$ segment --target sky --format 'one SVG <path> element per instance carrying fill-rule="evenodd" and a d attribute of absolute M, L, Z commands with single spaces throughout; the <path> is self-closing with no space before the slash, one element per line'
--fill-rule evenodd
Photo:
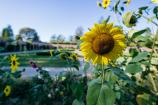
<path fill-rule="evenodd" d="M 35 29 L 38 33 L 42 41 L 49 41 L 52 34 L 62 34 L 68 39 L 69 35 L 74 35 L 76 27 L 82 26 L 86 32 L 88 28 L 92 27 L 94 23 L 98 22 L 101 16 L 106 17 L 112 13 L 108 10 L 110 9 L 105 10 L 101 8 L 98 7 L 96 3 L 96 2 L 100 0 L 0 0 L 0 31 L 5 27 L 8 25 L 11 25 L 15 35 L 18 34 L 19 30 L 24 27 L 29 27 Z M 128 10 L 132 10 L 140 6 L 150 5 L 151 6 L 150 0 L 133 0 L 128 8 Z M 113 16 L 111 21 L 115 22 L 116 20 Z M 148 25 L 146 24 L 138 26 L 139 28 L 143 26 Z M 117 0 L 112 0 L 115 1 Z"/>

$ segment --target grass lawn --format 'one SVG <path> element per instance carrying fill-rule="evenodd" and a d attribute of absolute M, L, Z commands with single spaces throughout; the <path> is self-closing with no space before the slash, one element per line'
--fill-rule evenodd
<path fill-rule="evenodd" d="M 16 56 L 20 59 L 17 60 L 20 62 L 20 66 L 25 67 L 23 66 L 28 67 L 30 67 L 29 61 L 32 60 L 37 63 L 38 66 L 47 67 L 68 67 L 69 65 L 67 61 L 59 59 L 58 57 L 45 56 L 37 55 L 35 53 L 33 54 L 19 54 Z M 10 66 L 10 57 L 7 58 L 3 60 L 4 56 L 0 56 L 1 60 L 0 59 L 1 64 L 0 62 L 0 67 L 5 66 Z"/>

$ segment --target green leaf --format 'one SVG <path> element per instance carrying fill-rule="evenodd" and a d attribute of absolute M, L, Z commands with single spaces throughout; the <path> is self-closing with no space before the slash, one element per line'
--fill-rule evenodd
<path fill-rule="evenodd" d="M 90 67 L 90 66 L 89 62 L 86 62 L 85 66 L 84 64 L 84 69 L 82 70 L 87 71 Z"/>
<path fill-rule="evenodd" d="M 96 105 L 97 103 L 97 102 L 99 95 L 101 87 L 101 80 L 99 79 L 95 79 L 91 81 L 88 85 L 87 98 L 86 96 L 87 101 L 87 105 Z"/>
<path fill-rule="evenodd" d="M 118 8 L 120 1 L 121 0 L 117 0 L 117 1 L 114 6 L 113 9 L 115 13 L 119 12 Z"/>
<path fill-rule="evenodd" d="M 141 35 L 147 31 L 147 27 L 146 29 L 141 30 L 134 33 L 133 34 L 131 38 L 132 39 L 133 39 L 139 36 L 140 35 Z"/>
<path fill-rule="evenodd" d="M 110 70 L 111 71 L 107 71 L 105 75 L 105 80 L 111 83 L 115 83 L 118 79 L 118 77 Z"/>
<path fill-rule="evenodd" d="M 137 19 L 133 12 L 127 12 L 123 15 L 122 20 L 123 18 L 123 23 L 125 26 L 130 28 L 136 25 Z"/>
<path fill-rule="evenodd" d="M 114 105 L 115 99 L 116 95 L 115 97 L 115 92 L 106 84 L 101 84 L 101 80 L 99 79 L 94 79 L 96 80 L 92 80 L 89 84 L 88 87 L 87 98 L 86 96 L 87 101 L 87 105 Z"/>
<path fill-rule="evenodd" d="M 137 62 L 141 61 L 145 59 L 149 56 L 149 52 L 142 52 L 140 53 L 135 57 L 130 61 L 132 62 Z"/>
<path fill-rule="evenodd" d="M 150 95 L 145 93 L 143 94 L 137 95 L 136 100 L 138 105 L 152 105 L 149 103 L 150 99 Z"/>
<path fill-rule="evenodd" d="M 156 65 L 158 65 L 158 54 L 154 53 L 151 60 L 151 64 Z"/>
<path fill-rule="evenodd" d="M 148 9 L 148 6 L 143 6 L 145 7 L 140 7 L 138 13 L 139 11 L 139 15 L 140 14 L 144 13 L 142 12 Z"/>
<path fill-rule="evenodd" d="M 106 20 L 103 21 L 104 24 L 107 24 L 109 21 L 111 17 L 109 15 Z"/>
<path fill-rule="evenodd" d="M 119 8 L 122 10 L 120 11 L 124 11 L 124 7 Z"/>
<path fill-rule="evenodd" d="M 84 101 L 79 101 L 76 99 L 75 99 L 72 104 L 73 105 L 86 105 L 82 102 Z"/>
<path fill-rule="evenodd" d="M 135 64 L 137 63 L 133 64 L 128 64 L 126 68 L 125 72 L 133 74 L 137 73 L 143 70 L 140 64 Z"/>
<path fill-rule="evenodd" d="M 158 6 L 156 6 L 153 10 L 153 12 L 158 20 Z"/>
<path fill-rule="evenodd" d="M 115 93 L 108 85 L 104 84 L 101 86 L 101 88 L 100 93 L 98 99 L 97 105 L 114 105 L 116 96 Z"/>
<path fill-rule="evenodd" d="M 130 48 L 129 51 L 130 55 L 133 57 L 137 56 L 138 54 L 138 50 L 135 48 Z"/>

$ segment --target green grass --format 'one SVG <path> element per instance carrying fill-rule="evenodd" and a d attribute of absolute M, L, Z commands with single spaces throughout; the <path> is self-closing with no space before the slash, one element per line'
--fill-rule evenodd
<path fill-rule="evenodd" d="M 29 61 L 32 60 L 37 63 L 38 66 L 45 67 L 68 67 L 69 65 L 67 61 L 59 59 L 60 58 L 55 57 L 45 56 L 41 56 L 34 54 L 19 54 L 16 56 L 20 59 L 17 60 L 20 62 L 20 66 L 25 67 L 30 67 Z M 2 60 L 4 57 L 5 56 L 0 56 L 1 60 L 0 60 L 1 64 L 0 62 L 0 67 L 5 66 L 10 66 L 10 57 L 7 57 L 9 58 L 3 60 L 2 62 Z"/>

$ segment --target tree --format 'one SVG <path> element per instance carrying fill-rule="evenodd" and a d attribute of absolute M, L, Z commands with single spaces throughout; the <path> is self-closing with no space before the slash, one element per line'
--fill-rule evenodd
<path fill-rule="evenodd" d="M 56 34 L 53 34 L 51 37 L 50 42 L 53 43 L 51 42 L 56 42 L 57 41 L 57 37 Z"/>
<path fill-rule="evenodd" d="M 75 41 L 73 36 L 71 34 L 69 37 L 69 41 L 72 42 L 74 42 Z"/>
<path fill-rule="evenodd" d="M 30 27 L 26 27 L 21 29 L 20 28 L 19 35 L 21 35 L 24 41 L 39 41 L 39 37 L 38 34 L 35 29 L 29 28 Z"/>
<path fill-rule="evenodd" d="M 14 36 L 13 31 L 10 25 L 7 26 L 7 27 L 2 30 L 2 40 L 7 41 L 13 41 L 14 40 Z"/>
<path fill-rule="evenodd" d="M 83 34 L 83 27 L 80 26 L 76 28 L 74 38 L 75 40 L 79 40 L 80 38 Z"/>
<path fill-rule="evenodd" d="M 57 41 L 60 42 L 64 42 L 65 41 L 65 37 L 61 34 L 57 36 Z"/>
<path fill-rule="evenodd" d="M 16 35 L 16 39 L 15 37 L 16 41 L 22 40 L 21 41 L 23 40 L 21 35 Z"/>

